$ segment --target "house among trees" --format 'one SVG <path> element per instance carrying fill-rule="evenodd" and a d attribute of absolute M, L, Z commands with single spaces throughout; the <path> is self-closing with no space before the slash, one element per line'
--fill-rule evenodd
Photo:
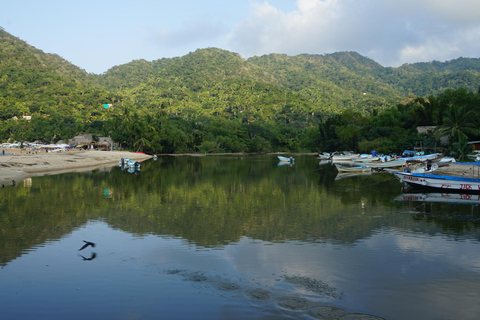
<path fill-rule="evenodd" d="M 114 148 L 118 148 L 119 144 L 114 142 L 112 138 L 108 137 L 102 137 L 96 136 L 92 134 L 80 134 L 66 142 L 70 145 L 74 145 L 80 148 L 88 149 L 103 150 L 110 150 Z"/>
<path fill-rule="evenodd" d="M 474 151 L 475 150 L 480 150 L 480 141 L 472 141 L 467 143 L 470 145 L 472 145 Z"/>

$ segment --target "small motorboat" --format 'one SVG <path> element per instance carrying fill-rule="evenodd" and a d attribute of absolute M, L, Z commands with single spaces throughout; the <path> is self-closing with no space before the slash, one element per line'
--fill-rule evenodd
<path fill-rule="evenodd" d="M 295 162 L 293 161 L 296 160 L 292 157 L 289 157 L 277 156 L 280 162 L 289 163 L 291 164 Z"/>

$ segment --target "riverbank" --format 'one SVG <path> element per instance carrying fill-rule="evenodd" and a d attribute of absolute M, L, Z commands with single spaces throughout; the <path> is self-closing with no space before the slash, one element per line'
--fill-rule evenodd
<path fill-rule="evenodd" d="M 87 171 L 99 168 L 111 166 L 117 164 L 121 158 L 130 158 L 130 160 L 140 161 L 149 160 L 152 156 L 141 153 L 136 153 L 121 151 L 77 151 L 41 153 L 22 153 L 21 150 L 9 149 L 7 155 L 0 155 L 0 184 L 6 185 L 12 183 L 12 180 L 18 182 L 30 177 L 57 174 L 67 172 L 74 172 Z"/>

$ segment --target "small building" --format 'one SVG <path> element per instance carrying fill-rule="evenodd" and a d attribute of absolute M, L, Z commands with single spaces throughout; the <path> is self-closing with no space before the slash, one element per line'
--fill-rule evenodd
<path fill-rule="evenodd" d="M 115 148 L 119 149 L 119 144 L 114 142 L 112 138 L 99 136 L 94 138 L 94 134 L 80 134 L 72 139 L 68 140 L 67 144 L 77 146 L 84 149 L 109 150 Z"/>
<path fill-rule="evenodd" d="M 480 141 L 470 141 L 472 142 L 468 142 L 468 144 L 473 146 L 473 150 L 480 150 Z"/>

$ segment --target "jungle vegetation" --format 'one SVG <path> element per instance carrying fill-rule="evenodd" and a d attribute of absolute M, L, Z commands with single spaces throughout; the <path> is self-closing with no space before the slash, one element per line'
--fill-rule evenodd
<path fill-rule="evenodd" d="M 244 59 L 235 53 L 215 48 L 199 49 L 184 56 L 152 61 L 138 60 L 114 67 L 99 75 L 88 73 L 55 54 L 46 54 L 0 28 L 0 137 L 2 141 L 34 141 L 55 142 L 69 139 L 82 132 L 111 137 L 126 149 L 150 153 L 289 152 L 312 152 L 342 150 L 368 152 L 373 149 L 383 153 L 399 152 L 420 145 L 427 148 L 440 147 L 440 137 L 449 137 L 446 147 L 452 156 L 468 153 L 467 141 L 480 139 L 480 95 L 477 87 L 480 82 L 480 59 L 460 58 L 449 61 L 406 64 L 397 68 L 385 67 L 355 52 L 340 52 L 331 54 L 287 56 L 279 53 Z M 418 126 L 433 126 L 434 130 L 418 133 Z"/>

